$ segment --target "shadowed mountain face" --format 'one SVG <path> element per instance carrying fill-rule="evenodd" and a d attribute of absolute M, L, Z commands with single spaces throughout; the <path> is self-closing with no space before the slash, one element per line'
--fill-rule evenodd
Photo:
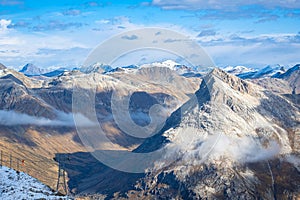
<path fill-rule="evenodd" d="M 141 178 L 145 176 L 145 174 L 139 174 L 122 172 L 111 168 L 103 164 L 93 157 L 90 153 L 86 152 L 75 152 L 77 153 L 63 154 L 57 154 L 56 158 L 61 164 L 66 171 L 69 179 L 68 184 L 69 189 L 74 193 L 85 193 L 89 194 L 98 193 L 104 195 L 108 198 L 112 198 L 114 195 L 114 193 L 120 193 L 124 195 L 127 191 L 134 189 L 137 181 Z"/>
<path fill-rule="evenodd" d="M 113 198 L 178 199 L 247 199 L 273 199 L 298 198 L 300 193 L 299 160 L 300 143 L 299 126 L 299 103 L 292 91 L 281 87 L 291 87 L 284 78 L 273 90 L 258 85 L 229 74 L 219 69 L 215 69 L 203 77 L 202 81 L 196 78 L 187 78 L 176 74 L 168 68 L 158 67 L 117 71 L 104 74 L 99 72 L 83 73 L 78 71 L 66 72 L 58 76 L 43 80 L 25 77 L 19 73 L 4 68 L 0 78 L 1 89 L 0 120 L 1 125 L 0 136 L 0 148 L 16 152 L 32 159 L 36 156 L 50 160 L 54 157 L 68 173 L 68 186 L 74 194 L 91 194 L 96 193 L 109 199 Z M 73 120 L 72 105 L 73 86 L 74 80 L 79 81 L 83 96 L 89 92 L 91 88 L 95 89 L 95 107 L 97 118 L 108 137 L 115 145 L 115 149 L 109 149 L 106 153 L 121 155 L 125 152 L 145 153 L 162 149 L 164 153 L 143 173 L 138 174 L 121 172 L 111 168 L 98 161 L 87 152 L 77 136 Z M 141 127 L 150 124 L 149 114 L 151 106 L 161 104 L 167 111 L 168 118 L 163 128 L 150 138 L 140 139 L 130 136 L 121 129 L 113 119 L 111 105 L 113 91 L 130 88 L 134 91 L 131 95 L 128 109 L 131 119 Z M 53 162 L 38 164 L 38 169 L 51 169 L 46 175 L 56 178 L 57 165 Z M 43 180 L 40 174 L 35 176 L 52 187 L 56 183 Z M 6 116 L 15 116 L 14 120 L 8 120 Z M 88 118 L 84 121 L 89 122 Z"/>

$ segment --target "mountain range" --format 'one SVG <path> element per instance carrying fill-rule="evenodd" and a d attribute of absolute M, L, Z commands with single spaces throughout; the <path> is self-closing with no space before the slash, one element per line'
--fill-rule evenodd
<path fill-rule="evenodd" d="M 53 157 L 64 156 L 69 158 L 64 161 L 64 167 L 68 175 L 68 187 L 73 194 L 79 195 L 97 194 L 108 199 L 134 199 L 140 198 L 149 199 L 300 199 L 300 143 L 299 64 L 285 71 L 281 66 L 269 66 L 259 71 L 240 66 L 221 69 L 216 68 L 207 73 L 170 61 L 160 63 L 154 63 L 141 66 L 130 66 L 113 69 L 106 65 L 96 64 L 87 68 L 68 70 L 48 77 L 43 73 L 28 77 L 21 73 L 0 65 L 1 100 L 0 105 L 0 149 L 12 152 L 22 158 L 47 160 L 50 162 L 36 163 L 28 163 L 30 168 L 47 169 L 45 173 L 51 177 L 57 177 L 57 164 L 53 161 Z M 137 174 L 117 171 L 101 163 L 91 156 L 78 137 L 72 115 L 81 113 L 72 113 L 72 92 L 74 80 L 79 82 L 81 88 L 87 91 L 95 89 L 95 108 L 98 120 L 110 139 L 114 144 L 114 151 L 126 151 L 138 153 L 145 153 L 163 149 L 165 153 L 159 158 L 143 173 Z M 129 136 L 115 122 L 111 106 L 113 91 L 131 88 L 134 91 L 130 98 L 129 105 L 130 116 L 135 123 L 144 126 L 150 123 L 149 113 L 152 106 L 158 104 L 165 107 L 166 124 L 153 136 L 145 139 Z M 55 181 L 46 180 L 43 175 L 31 174 L 51 187 L 55 188 Z M 91 124 L 88 116 L 82 115 L 82 124 Z"/>

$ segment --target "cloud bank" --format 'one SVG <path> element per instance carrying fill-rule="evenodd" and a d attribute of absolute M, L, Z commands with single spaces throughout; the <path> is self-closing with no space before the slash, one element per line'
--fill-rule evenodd
<path fill-rule="evenodd" d="M 53 120 L 48 118 L 32 116 L 22 113 L 20 113 L 13 111 L 0 110 L 0 125 L 9 126 L 26 125 L 47 126 L 62 126 L 75 127 L 74 118 L 74 117 L 72 113 L 65 113 L 60 111 L 56 111 L 57 117 L 57 118 Z M 74 114 L 77 118 L 81 119 L 79 124 L 75 125 L 87 127 L 93 126 L 96 124 L 87 118 L 86 117 L 79 113 L 80 114 Z"/>
<path fill-rule="evenodd" d="M 267 160 L 272 158 L 279 154 L 281 149 L 279 144 L 274 141 L 269 141 L 268 145 L 263 146 L 259 140 L 252 137 L 245 136 L 240 138 L 231 136 L 228 136 L 224 134 L 217 134 L 206 137 L 204 136 L 194 136 L 198 133 L 193 132 L 189 129 L 188 131 L 183 131 L 184 135 L 179 139 L 174 140 L 165 147 L 165 151 L 166 153 L 161 160 L 157 161 L 154 168 L 156 170 L 160 169 L 171 164 L 175 161 L 178 162 L 183 163 L 184 166 L 196 166 L 216 160 L 220 160 L 225 159 L 233 162 L 234 163 L 245 163 L 258 162 L 263 160 Z"/>

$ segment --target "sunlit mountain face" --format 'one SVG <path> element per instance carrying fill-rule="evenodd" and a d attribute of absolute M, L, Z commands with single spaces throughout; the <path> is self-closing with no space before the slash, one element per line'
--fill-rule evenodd
<path fill-rule="evenodd" d="M 300 106 L 299 29 L 300 3 L 296 1 L 251 1 L 174 1 L 165 0 L 133 1 L 66 1 L 0 0 L 0 83 L 0 199 L 211 199 L 300 199 Z"/>

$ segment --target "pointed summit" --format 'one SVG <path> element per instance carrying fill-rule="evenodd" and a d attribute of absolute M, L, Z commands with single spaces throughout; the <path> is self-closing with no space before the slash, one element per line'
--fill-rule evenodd
<path fill-rule="evenodd" d="M 164 178 L 171 174 L 174 178 L 172 180 L 179 180 L 189 187 L 194 188 L 200 186 L 205 189 L 208 183 L 214 194 L 204 194 L 200 197 L 214 198 L 216 193 L 221 194 L 228 189 L 231 193 L 225 197 L 232 199 L 236 196 L 244 195 L 246 190 L 250 194 L 256 191 L 252 185 L 244 185 L 237 190 L 220 183 L 219 180 L 225 180 L 229 183 L 234 183 L 237 187 L 250 180 L 244 173 L 247 169 L 254 179 L 265 178 L 256 173 L 256 168 L 248 168 L 247 163 L 263 163 L 267 160 L 291 153 L 293 148 L 290 143 L 288 130 L 291 130 L 299 124 L 298 111 L 294 105 L 281 96 L 265 90 L 257 85 L 247 82 L 216 68 L 204 77 L 200 88 L 192 98 L 172 114 L 167 120 L 164 127 L 154 136 L 145 140 L 134 152 L 147 153 L 161 149 L 164 153 L 161 158 L 155 162 L 155 166 L 149 169 L 150 172 L 144 182 L 153 188 L 158 188 L 160 184 L 166 184 Z M 267 194 L 269 189 L 264 183 L 254 182 L 255 188 L 262 188 L 262 195 Z M 263 168 L 267 173 L 270 167 Z M 168 187 L 172 187 L 174 181 Z M 247 194 L 247 198 L 252 196 Z"/>
<path fill-rule="evenodd" d="M 234 75 L 228 73 L 223 70 L 218 68 L 214 68 L 209 74 L 204 77 L 204 79 L 207 83 L 211 79 L 215 80 L 214 81 L 214 83 L 221 82 L 225 83 L 226 84 L 231 88 L 238 91 L 242 93 L 252 93 L 254 92 L 252 88 L 250 83 L 242 79 L 241 79 Z"/>
<path fill-rule="evenodd" d="M 6 66 L 1 63 L 0 64 L 0 70 L 2 70 L 6 69 Z"/>
<path fill-rule="evenodd" d="M 266 126 L 273 127 L 268 118 L 271 116 L 273 121 L 278 120 L 283 127 L 292 127 L 296 118 L 295 108 L 288 101 L 281 97 L 270 92 L 265 91 L 262 87 L 243 80 L 220 69 L 216 68 L 204 77 L 199 89 L 194 96 L 177 110 L 167 119 L 165 127 L 156 135 L 148 140 L 135 150 L 138 152 L 148 152 L 148 147 L 152 151 L 161 147 L 167 140 L 171 140 L 166 132 L 184 129 L 187 127 L 196 129 L 197 134 L 205 134 L 209 133 L 214 134 L 222 133 L 229 136 L 243 136 L 256 137 L 257 133 L 257 128 L 265 129 Z M 179 130 L 177 134 L 182 134 Z M 270 134 L 276 134 L 271 131 Z"/>
<path fill-rule="evenodd" d="M 24 75 L 31 76 L 35 76 L 43 74 L 47 72 L 47 70 L 43 69 L 40 68 L 31 63 L 29 63 L 25 65 L 19 72 L 23 73 Z"/>

